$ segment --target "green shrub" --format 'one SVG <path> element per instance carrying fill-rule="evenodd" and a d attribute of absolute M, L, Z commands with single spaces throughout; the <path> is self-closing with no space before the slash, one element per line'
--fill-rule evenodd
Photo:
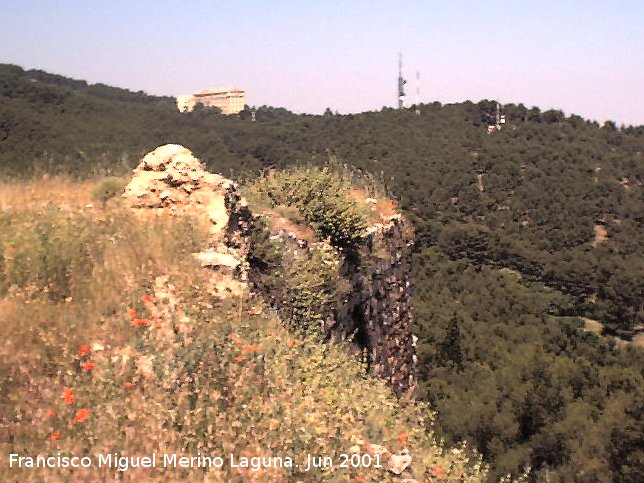
<path fill-rule="evenodd" d="M 108 201 L 123 192 L 126 182 L 123 178 L 111 177 L 107 177 L 96 184 L 96 185 L 92 191 L 92 198 L 101 203 L 104 208 Z"/>
<path fill-rule="evenodd" d="M 342 261 L 333 248 L 322 245 L 317 245 L 308 250 L 295 250 L 275 241 L 271 240 L 264 222 L 260 221 L 258 226 L 253 229 L 249 259 L 251 270 L 251 278 L 263 293 L 267 295 L 282 317 L 290 327 L 309 334 L 320 334 L 324 320 L 343 295 L 347 292 L 346 283 L 340 273 Z"/>
<path fill-rule="evenodd" d="M 258 218 L 252 226 L 250 234 L 250 248 L 248 256 L 249 265 L 263 276 L 273 273 L 281 269 L 283 261 L 283 255 L 284 247 L 280 244 L 270 239 L 270 235 L 265 218 Z"/>
<path fill-rule="evenodd" d="M 97 234 L 96 227 L 88 217 L 67 215 L 57 210 L 51 208 L 41 213 L 37 214 L 27 212 L 12 216 L 10 223 L 3 223 L 0 234 L 4 248 L 2 255 L 2 285 L 6 288 L 13 285 L 22 288 L 32 288 L 49 294 L 52 299 L 71 297 L 73 286 L 88 278 L 94 264 L 93 253 L 90 247 L 91 242 Z"/>
<path fill-rule="evenodd" d="M 250 198 L 260 204 L 273 208 L 283 205 L 297 208 L 304 220 L 317 234 L 323 240 L 328 239 L 333 246 L 343 251 L 356 251 L 363 237 L 367 224 L 365 214 L 348 194 L 352 187 L 349 180 L 327 167 L 323 168 L 297 168 L 262 177 L 249 186 Z"/>
<path fill-rule="evenodd" d="M 291 326 L 312 334 L 318 334 L 322 332 L 325 318 L 329 316 L 332 309 L 337 303 L 340 295 L 340 272 L 341 261 L 333 251 L 326 250 L 320 245 L 301 255 L 287 252 L 283 264 L 284 271 L 279 278 L 284 292 L 283 299 L 284 303 L 282 313 Z"/>

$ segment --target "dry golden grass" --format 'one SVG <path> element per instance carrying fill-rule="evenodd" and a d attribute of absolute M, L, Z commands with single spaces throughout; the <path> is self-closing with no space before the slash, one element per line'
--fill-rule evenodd
<path fill-rule="evenodd" d="M 632 344 L 638 347 L 644 347 L 644 333 L 638 333 L 638 334 L 634 336 L 632 340 Z"/>
<path fill-rule="evenodd" d="M 604 327 L 599 321 L 590 318 L 582 317 L 584 324 L 584 331 L 594 333 L 600 335 L 602 334 Z"/>
<path fill-rule="evenodd" d="M 365 189 L 359 188 L 355 188 L 348 191 L 349 197 L 355 200 L 365 213 L 366 213 L 368 224 L 380 223 L 395 215 L 400 212 L 394 201 L 388 198 L 380 196 L 376 197 L 372 197 Z"/>
<path fill-rule="evenodd" d="M 608 231 L 605 225 L 601 224 L 595 224 L 593 227 L 595 237 L 592 243 L 592 247 L 597 247 L 608 239 Z"/>
<path fill-rule="evenodd" d="M 64 209 L 80 209 L 93 202 L 91 195 L 92 188 L 98 180 L 75 181 L 69 178 L 56 176 L 27 181 L 12 180 L 0 182 L 0 212 L 10 212 L 28 210 L 37 210 L 48 204 L 53 204 Z"/>

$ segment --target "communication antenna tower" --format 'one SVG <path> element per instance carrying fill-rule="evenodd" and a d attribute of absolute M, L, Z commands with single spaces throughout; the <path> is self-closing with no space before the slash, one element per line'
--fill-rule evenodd
<path fill-rule="evenodd" d="M 487 118 L 488 126 L 488 133 L 492 133 L 493 131 L 501 129 L 502 125 L 506 123 L 506 115 L 502 105 L 497 101 L 495 101 L 495 107 L 496 105 L 495 113 L 491 113 L 489 112 L 485 113 L 485 118 Z"/>
<path fill-rule="evenodd" d="M 399 65 L 398 88 L 398 107 L 400 110 L 403 106 L 403 97 L 405 96 L 404 87 L 407 81 L 403 78 L 402 73 L 402 55 L 403 54 L 399 53 Z"/>
<path fill-rule="evenodd" d="M 506 123 L 506 116 L 504 110 L 503 112 L 503 107 L 497 100 L 496 102 L 496 110 L 495 125 L 497 129 L 500 129 L 502 125 Z"/>
<path fill-rule="evenodd" d="M 418 70 L 416 73 L 416 96 L 415 103 L 416 107 L 415 111 L 417 115 L 420 115 L 420 73 Z"/>

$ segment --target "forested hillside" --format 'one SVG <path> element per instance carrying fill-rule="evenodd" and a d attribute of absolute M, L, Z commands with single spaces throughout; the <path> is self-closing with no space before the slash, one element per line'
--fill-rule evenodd
<path fill-rule="evenodd" d="M 215 171 L 247 179 L 266 167 L 327 162 L 331 156 L 382 178 L 415 225 L 417 233 L 416 279 L 417 331 L 420 337 L 421 396 L 439 408 L 438 427 L 449 439 L 472 439 L 499 473 L 532 464 L 536 475 L 583 481 L 630 481 L 644 470 L 641 442 L 644 393 L 642 351 L 633 344 L 615 343 L 613 335 L 629 341 L 644 324 L 644 126 L 618 128 L 614 123 L 598 124 L 554 110 L 544 111 L 519 105 L 505 105 L 508 122 L 500 131 L 487 134 L 487 119 L 494 106 L 490 101 L 421 105 L 419 117 L 413 110 L 387 109 L 354 115 L 297 115 L 282 109 L 259 107 L 253 123 L 248 109 L 238 117 L 224 117 L 202 109 L 185 115 L 177 112 L 172 98 L 151 96 L 6 65 L 0 67 L 0 169 L 6 175 L 27 176 L 61 172 L 80 177 L 107 172 L 120 173 L 132 168 L 142 154 L 161 144 L 172 142 L 188 146 Z M 606 338 L 583 332 L 580 316 L 603 323 Z"/>
<path fill-rule="evenodd" d="M 434 247 L 422 251 L 415 259 L 416 281 L 416 304 L 420 345 L 418 354 L 421 385 L 418 395 L 438 410 L 440 430 L 452 441 L 467 438 L 496 466 L 497 474 L 515 470 L 528 460 L 538 475 L 551 481 L 637 481 L 643 470 L 641 439 L 644 429 L 642 369 L 644 365 L 644 351 L 634 347 L 616 348 L 614 343 L 580 330 L 582 324 L 580 318 L 561 316 L 570 309 L 570 298 L 552 289 L 518 279 L 516 273 L 476 265 L 467 260 L 453 261 Z"/>

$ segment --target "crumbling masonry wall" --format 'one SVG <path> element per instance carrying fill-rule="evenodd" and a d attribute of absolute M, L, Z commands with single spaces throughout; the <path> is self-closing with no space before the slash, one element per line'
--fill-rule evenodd
<path fill-rule="evenodd" d="M 398 394 L 413 390 L 416 383 L 416 371 L 415 340 L 413 334 L 413 309 L 411 295 L 411 251 L 413 240 L 406 220 L 399 214 L 391 217 L 388 223 L 379 224 L 369 227 L 358 256 L 347 260 L 342 271 L 351 284 L 352 290 L 347 302 L 338 307 L 329 330 L 333 338 L 344 339 L 354 333 L 354 344 L 358 349 L 367 349 L 368 363 L 371 371 L 387 380 Z"/>
<path fill-rule="evenodd" d="M 399 395 L 415 388 L 415 342 L 412 334 L 413 316 L 411 297 L 411 248 L 413 244 L 409 222 L 399 214 L 393 214 L 367 228 L 356 251 L 345 257 L 338 252 L 338 258 L 344 261 L 339 274 L 351 290 L 322 316 L 324 335 L 331 340 L 352 340 L 353 351 L 356 355 L 366 349 L 370 371 L 384 378 Z M 170 144 L 162 146 L 147 154 L 138 165 L 123 195 L 125 203 L 139 213 L 174 214 L 188 213 L 204 220 L 209 228 L 209 246 L 194 254 L 203 266 L 227 277 L 213 279 L 216 284 L 239 282 L 239 289 L 246 285 L 251 234 L 254 217 L 236 184 L 220 175 L 207 172 L 201 162 L 184 146 Z M 300 251 L 323 245 L 329 250 L 336 250 L 323 241 L 307 242 L 294 225 L 270 238 L 280 241 L 287 249 Z M 256 289 L 262 291 L 261 280 L 255 280 Z M 221 287 L 213 287 L 223 293 L 228 293 Z"/>

